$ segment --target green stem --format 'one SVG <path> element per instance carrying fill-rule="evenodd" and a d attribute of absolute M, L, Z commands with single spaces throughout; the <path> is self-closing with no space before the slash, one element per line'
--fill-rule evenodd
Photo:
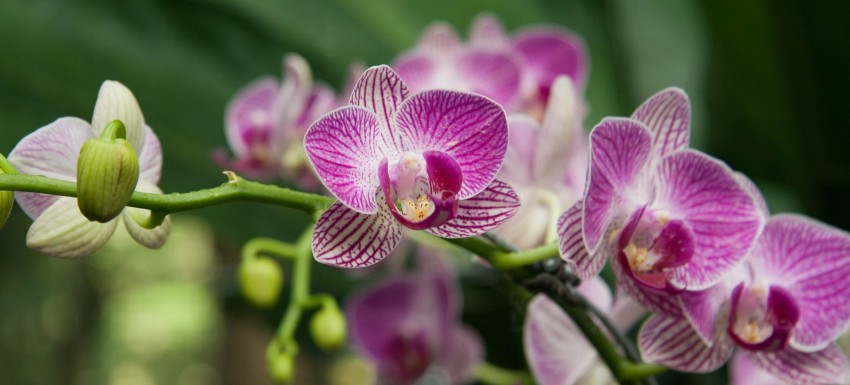
<path fill-rule="evenodd" d="M 151 193 L 135 192 L 130 199 L 128 206 L 141 208 L 165 214 L 207 207 L 234 201 L 246 201 L 267 203 L 299 209 L 316 217 L 334 202 L 333 198 L 321 195 L 302 192 L 250 181 L 237 177 L 232 180 L 217 187 L 186 193 L 157 194 Z M 33 192 L 72 197 L 77 197 L 76 183 L 41 176 L 0 174 L 0 190 L 9 190 Z"/>
<path fill-rule="evenodd" d="M 620 378 L 627 381 L 640 381 L 665 372 L 667 368 L 663 366 L 650 363 L 635 363 L 623 362 L 620 367 Z"/>
<path fill-rule="evenodd" d="M 294 245 L 271 238 L 265 238 L 261 237 L 252 239 L 243 246 L 242 253 L 242 259 L 248 259 L 255 258 L 261 255 L 271 255 L 287 259 L 294 260 L 296 257 L 296 248 Z"/>
<path fill-rule="evenodd" d="M 2 170 L 1 174 L 5 173 L 6 174 L 15 175 L 19 174 L 15 168 L 3 155 L 4 154 L 0 154 L 0 170 Z"/>
<path fill-rule="evenodd" d="M 290 299 L 283 319 L 276 333 L 275 340 L 281 345 L 286 346 L 294 344 L 294 335 L 302 314 L 302 303 L 309 296 L 310 274 L 310 266 L 312 262 L 311 243 L 313 231 L 310 227 L 298 240 L 295 247 L 295 257 L 292 278 L 292 286 L 290 294 Z"/>
<path fill-rule="evenodd" d="M 528 250 L 509 253 L 501 253 L 494 256 L 489 260 L 493 266 L 501 270 L 510 270 L 525 266 L 534 263 L 559 255 L 558 243 L 556 242 Z"/>
<path fill-rule="evenodd" d="M 529 385 L 534 384 L 534 380 L 529 372 L 511 370 L 499 367 L 487 362 L 483 362 L 475 368 L 475 375 L 479 382 L 492 385 L 511 385 L 518 384 Z"/>

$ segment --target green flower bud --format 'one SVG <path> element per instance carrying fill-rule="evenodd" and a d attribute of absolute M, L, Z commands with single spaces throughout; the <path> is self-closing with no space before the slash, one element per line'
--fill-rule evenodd
<path fill-rule="evenodd" d="M 276 303 L 280 294 L 283 281 L 283 274 L 279 265 L 274 261 L 268 258 L 253 258 L 243 260 L 240 265 L 238 271 L 238 277 L 241 290 L 244 296 L 253 304 L 260 307 L 271 307 Z"/>
<path fill-rule="evenodd" d="M 0 191 L 0 229 L 3 228 L 7 220 L 10 215 L 13 205 L 14 201 L 14 193 L 11 191 Z M 0 168 L 0 174 L 5 172 Z"/>
<path fill-rule="evenodd" d="M 80 211 L 89 220 L 105 223 L 111 220 L 121 213 L 129 201 L 134 191 L 139 178 L 139 164 L 135 152 L 130 144 L 125 140 L 121 138 L 124 134 L 124 124 L 116 120 L 108 124 L 104 130 L 101 138 L 90 139 L 83 145 L 78 159 L 77 170 L 77 200 Z"/>
<path fill-rule="evenodd" d="M 287 383 L 293 379 L 295 371 L 293 356 L 283 353 L 285 354 L 279 354 L 274 357 L 268 362 L 269 366 L 268 368 L 270 377 L 276 382 Z"/>
<path fill-rule="evenodd" d="M 345 317 L 334 303 L 324 306 L 313 315 L 310 322 L 310 333 L 315 343 L 322 349 L 326 351 L 336 350 L 344 344 L 347 334 L 347 326 Z"/>

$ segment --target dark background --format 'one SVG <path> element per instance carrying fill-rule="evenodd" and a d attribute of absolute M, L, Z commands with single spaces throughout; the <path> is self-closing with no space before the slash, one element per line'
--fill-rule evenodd
<path fill-rule="evenodd" d="M 271 0 L 121 1 L 6 0 L 0 3 L 0 152 L 7 154 L 22 136 L 64 115 L 90 119 L 99 84 L 105 79 L 119 80 L 134 91 L 149 124 L 160 137 L 165 155 L 161 188 L 167 192 L 184 192 L 218 185 L 226 179 L 209 160 L 211 150 L 226 146 L 222 120 L 225 103 L 241 86 L 262 75 L 279 76 L 282 54 L 295 51 L 310 61 L 315 77 L 339 89 L 352 60 L 374 65 L 389 62 L 397 53 L 414 45 L 421 30 L 432 20 L 448 20 L 464 34 L 471 19 L 485 9 L 497 14 L 510 30 L 533 23 L 556 23 L 579 33 L 586 39 L 592 65 L 587 93 L 590 112 L 584 126 L 589 130 L 605 115 L 629 115 L 646 97 L 670 85 L 683 87 L 691 97 L 694 113 L 692 147 L 704 150 L 750 176 L 761 187 L 773 212 L 800 212 L 843 229 L 850 229 L 850 131 L 846 122 L 849 84 L 850 34 L 846 19 L 848 5 L 839 1 L 677 1 L 673 0 L 611 1 L 387 1 L 367 0 L 275 1 Z M 240 246 L 252 236 L 269 236 L 293 241 L 308 219 L 300 212 L 251 204 L 230 204 L 175 217 L 175 236 L 163 251 L 150 253 L 119 238 L 104 251 L 83 260 L 56 260 L 25 249 L 24 240 L 30 220 L 16 208 L 0 237 L 0 384 L 174 384 L 262 383 L 265 379 L 262 351 L 283 309 L 254 310 L 239 298 L 233 279 Z M 492 360 L 507 367 L 522 367 L 521 355 L 502 352 L 493 339 L 502 338 L 516 346 L 515 336 L 501 336 L 505 324 L 487 321 L 503 315 L 509 305 L 492 300 L 484 278 L 468 273 L 465 316 L 487 336 Z M 314 354 L 305 338 L 298 383 L 318 383 L 322 370 L 347 355 Z M 323 267 L 315 268 L 315 286 L 340 295 L 358 280 Z M 724 380 L 723 374 L 701 378 L 703 384 Z M 506 322 L 516 331 L 519 321 Z"/>

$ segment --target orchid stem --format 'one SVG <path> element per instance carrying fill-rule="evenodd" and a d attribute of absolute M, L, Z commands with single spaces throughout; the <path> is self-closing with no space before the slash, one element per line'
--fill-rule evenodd
<path fill-rule="evenodd" d="M 146 209 L 165 214 L 202 208 L 235 201 L 244 201 L 268 203 L 302 210 L 316 217 L 334 202 L 333 198 L 321 195 L 302 192 L 246 180 L 239 177 L 217 187 L 186 193 L 156 194 L 152 193 L 134 192 L 127 206 Z M 9 190 L 41 193 L 72 197 L 77 197 L 76 183 L 42 176 L 0 174 L 0 190 Z"/>
<path fill-rule="evenodd" d="M 523 371 L 519 371 L 502 368 L 487 362 L 483 362 L 475 368 L 475 375 L 479 382 L 492 385 L 516 385 L 514 384 L 531 385 L 535 383 L 530 373 Z"/>
<path fill-rule="evenodd" d="M 495 233 L 491 231 L 492 232 L 486 232 L 483 234 L 481 236 L 500 248 L 505 252 L 515 252 L 520 251 L 519 248 L 514 245 L 502 237 Z"/>
<path fill-rule="evenodd" d="M 525 266 L 534 263 L 559 255 L 558 243 L 551 243 L 546 245 L 528 250 L 509 253 L 501 253 L 493 256 L 490 260 L 493 266 L 501 270 L 510 270 Z"/>
<path fill-rule="evenodd" d="M 310 273 L 310 266 L 312 261 L 311 242 L 313 232 L 311 227 L 299 238 L 295 246 L 295 256 L 292 277 L 292 286 L 290 294 L 290 299 L 283 319 L 279 327 L 275 337 L 279 343 L 285 344 L 290 341 L 294 341 L 294 334 L 301 317 L 303 307 L 302 304 L 309 296 Z"/>
<path fill-rule="evenodd" d="M 13 165 L 0 153 L 0 170 L 2 170 L 1 174 L 5 173 L 6 174 L 15 175 L 19 174 Z"/>
<path fill-rule="evenodd" d="M 271 238 L 260 237 L 252 239 L 243 246 L 242 253 L 243 259 L 248 259 L 255 258 L 261 255 L 269 255 L 291 260 L 296 260 L 296 248 L 294 245 Z"/>

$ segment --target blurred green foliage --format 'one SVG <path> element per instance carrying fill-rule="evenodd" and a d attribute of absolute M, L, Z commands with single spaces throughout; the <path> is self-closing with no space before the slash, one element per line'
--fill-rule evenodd
<path fill-rule="evenodd" d="M 473 16 L 486 9 L 499 16 L 510 30 L 532 23 L 556 23 L 585 36 L 592 66 L 588 91 L 588 129 L 606 115 L 627 115 L 647 96 L 672 84 L 685 88 L 694 103 L 693 146 L 708 151 L 756 180 L 774 211 L 799 211 L 842 228 L 850 230 L 849 130 L 844 122 L 850 78 L 847 69 L 849 40 L 845 2 L 618 0 L 533 1 L 293 0 L 136 0 L 118 1 L 8 0 L 0 3 L 0 150 L 6 155 L 23 135 L 62 116 L 90 118 L 98 88 L 104 79 L 119 80 L 134 91 L 148 122 L 162 140 L 165 160 L 161 186 L 165 192 L 186 191 L 218 185 L 226 179 L 209 160 L 210 150 L 226 146 L 222 122 L 225 103 L 241 86 L 262 75 L 279 75 L 282 54 L 295 51 L 309 60 L 316 78 L 340 89 L 350 63 L 359 59 L 368 65 L 385 63 L 413 44 L 424 27 L 433 20 L 446 20 L 464 32 Z M 29 219 L 17 208 L 0 235 L 0 384 L 118 383 L 115 378 L 148 376 L 159 383 L 179 383 L 180 370 L 190 370 L 187 378 L 229 382 L 232 377 L 218 377 L 212 367 L 233 368 L 223 363 L 240 344 L 231 338 L 258 341 L 261 350 L 271 330 L 232 332 L 240 324 L 257 324 L 231 315 L 257 312 L 234 298 L 234 270 L 240 245 L 251 236 L 269 236 L 293 241 L 308 219 L 300 212 L 251 204 L 234 204 L 196 212 L 213 226 L 204 246 L 186 250 L 177 236 L 166 247 L 184 249 L 149 253 L 137 246 L 119 250 L 112 247 L 89 259 L 65 261 L 38 255 L 23 246 Z M 492 320 L 509 312 L 509 305 L 486 298 L 487 277 L 472 277 L 467 283 L 467 316 L 489 340 L 505 333 Z M 159 326 L 136 318 L 150 316 L 175 328 L 164 339 L 179 346 L 150 374 L 140 345 L 157 343 L 144 328 Z M 320 266 L 313 280 L 339 296 L 353 283 L 339 273 Z M 204 275 L 180 275 L 180 264 L 195 264 L 200 253 L 209 258 Z M 498 364 L 522 366 L 517 355 L 490 349 Z M 241 362 L 242 370 L 258 372 L 250 383 L 264 379 L 263 363 Z M 273 325 L 281 311 L 277 308 L 267 319 Z"/>

